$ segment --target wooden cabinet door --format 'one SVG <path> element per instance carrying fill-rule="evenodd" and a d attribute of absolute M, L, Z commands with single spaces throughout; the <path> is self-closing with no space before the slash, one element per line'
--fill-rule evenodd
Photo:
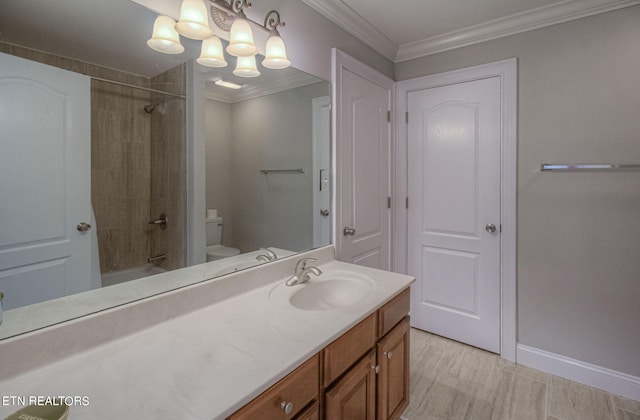
<path fill-rule="evenodd" d="M 377 356 L 380 371 L 377 376 L 378 398 L 378 420 L 399 419 L 409 402 L 409 319 L 408 315 L 378 343 Z"/>
<path fill-rule="evenodd" d="M 376 365 L 375 353 L 371 351 L 325 394 L 325 418 L 333 420 L 375 420 L 376 393 L 376 375 L 375 371 Z"/>

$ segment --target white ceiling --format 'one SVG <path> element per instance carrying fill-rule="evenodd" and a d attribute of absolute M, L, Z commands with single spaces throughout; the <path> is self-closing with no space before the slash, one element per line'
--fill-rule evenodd
<path fill-rule="evenodd" d="M 543 27 L 624 7 L 640 4 L 637 0 L 415 0 L 301 0 L 391 60 L 397 62 Z"/>

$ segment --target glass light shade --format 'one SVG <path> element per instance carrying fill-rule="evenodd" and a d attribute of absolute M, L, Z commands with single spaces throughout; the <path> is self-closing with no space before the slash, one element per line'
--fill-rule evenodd
<path fill-rule="evenodd" d="M 260 75 L 260 72 L 257 70 L 255 56 L 251 56 L 247 57 L 237 57 L 237 64 L 235 70 L 234 68 L 233 74 L 240 77 L 256 77 Z"/>
<path fill-rule="evenodd" d="M 171 17 L 165 16 L 158 16 L 154 23 L 152 37 L 147 42 L 149 47 L 157 51 L 169 54 L 179 54 L 183 52 L 185 48 L 180 44 L 179 35 L 174 28 L 175 22 Z"/>
<path fill-rule="evenodd" d="M 226 67 L 228 63 L 226 61 L 224 57 L 223 51 L 223 47 L 220 39 L 216 36 L 212 36 L 211 38 L 205 39 L 202 43 L 201 54 L 197 61 L 200 64 L 209 67 Z"/>
<path fill-rule="evenodd" d="M 213 33 L 209 26 L 209 19 L 206 6 L 202 0 L 183 0 L 181 7 L 181 12 L 179 22 L 175 25 L 175 29 L 182 35 L 188 38 L 199 40 L 203 40 L 211 37 Z"/>
<path fill-rule="evenodd" d="M 269 36 L 266 45 L 266 56 L 262 63 L 264 67 L 272 69 L 281 69 L 289 67 L 291 64 L 286 55 L 286 51 L 284 43 L 282 39 L 279 35 L 273 34 Z"/>
<path fill-rule="evenodd" d="M 247 57 L 257 55 L 258 49 L 254 42 L 251 28 L 249 22 L 240 18 L 236 18 L 233 23 L 230 32 L 230 42 L 226 49 L 229 54 L 239 57 Z"/>

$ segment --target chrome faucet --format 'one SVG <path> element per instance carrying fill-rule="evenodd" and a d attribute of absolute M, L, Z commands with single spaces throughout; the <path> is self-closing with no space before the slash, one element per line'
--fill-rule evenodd
<path fill-rule="evenodd" d="M 294 270 L 294 274 L 291 278 L 286 281 L 286 286 L 291 286 L 304 283 L 310 280 L 310 272 L 318 276 L 322 274 L 322 272 L 319 268 L 312 266 L 307 267 L 307 262 L 310 261 L 312 262 L 317 260 L 314 258 L 303 258 L 298 261 L 296 265 Z"/>
<path fill-rule="evenodd" d="M 265 252 L 265 254 L 260 254 L 256 256 L 256 260 L 266 262 L 272 261 L 276 259 L 277 259 L 277 254 L 276 256 L 275 252 L 268 248 L 259 248 Z"/>

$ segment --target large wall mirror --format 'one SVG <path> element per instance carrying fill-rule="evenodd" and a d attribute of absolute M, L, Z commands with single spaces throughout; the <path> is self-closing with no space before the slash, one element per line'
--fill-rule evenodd
<path fill-rule="evenodd" d="M 167 56 L 146 47 L 157 14 L 130 0 L 58 0 L 54 6 L 44 0 L 4 0 L 0 17 L 0 147 L 3 151 L 0 166 L 0 292 L 4 293 L 4 321 L 0 328 L 0 339 L 9 337 L 288 256 L 330 243 L 330 83 L 293 68 L 273 70 L 260 67 L 260 77 L 243 78 L 233 75 L 233 62 L 225 69 L 202 68 L 193 61 L 199 54 L 200 42 L 184 40 L 185 53 Z M 206 169 L 202 216 L 206 232 L 205 255 L 208 264 L 189 267 L 187 224 L 187 179 L 193 169 L 187 162 L 188 137 L 186 123 L 188 63 L 191 59 L 206 87 L 204 103 Z M 42 121 L 71 118 L 85 121 L 86 140 L 75 149 L 63 124 L 45 125 Z M 65 91 L 68 74 L 85 82 L 77 102 Z M 82 260 L 83 269 L 70 266 L 73 260 Z M 82 239 L 81 245 L 72 245 L 74 235 Z M 180 277 L 169 273 L 181 268 Z"/>

